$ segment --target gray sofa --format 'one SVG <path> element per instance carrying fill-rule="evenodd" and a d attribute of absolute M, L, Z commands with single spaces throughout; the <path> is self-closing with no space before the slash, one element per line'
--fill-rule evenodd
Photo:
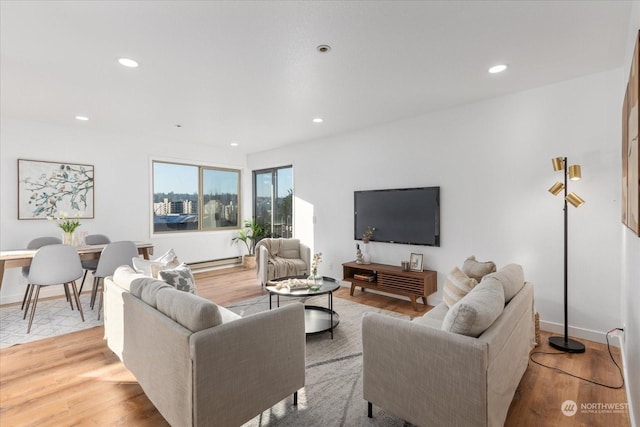
<path fill-rule="evenodd" d="M 298 303 L 243 318 L 224 308 L 190 293 L 177 290 L 164 282 L 137 274 L 129 266 L 123 266 L 105 280 L 105 335 L 108 345 L 120 358 L 135 377 L 149 399 L 172 426 L 239 426 L 288 396 L 293 395 L 295 405 L 298 391 L 305 384 L 305 338 L 303 305 Z"/>
<path fill-rule="evenodd" d="M 471 292 L 450 308 L 443 302 L 423 316 L 412 321 L 397 319 L 374 313 L 367 313 L 363 319 L 363 395 L 369 406 L 370 417 L 374 404 L 417 426 L 463 426 L 467 427 L 502 426 L 515 392 L 528 364 L 528 356 L 535 343 L 534 330 L 533 285 L 524 282 L 521 266 L 513 264 L 486 276 Z M 500 312 L 485 330 L 479 333 L 466 326 L 462 327 L 458 322 L 473 321 L 485 316 L 481 311 L 490 304 L 497 305 Z M 476 312 L 470 307 L 479 293 L 480 310 Z M 489 293 L 495 301 L 489 303 L 483 298 Z"/>

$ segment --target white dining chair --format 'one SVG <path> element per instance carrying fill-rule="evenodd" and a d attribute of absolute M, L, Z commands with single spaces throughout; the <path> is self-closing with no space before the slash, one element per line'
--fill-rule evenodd
<path fill-rule="evenodd" d="M 104 278 L 112 275 L 119 266 L 126 265 L 133 267 L 133 263 L 132 259 L 139 256 L 137 247 L 133 241 L 120 241 L 107 244 L 101 253 L 94 276 L 93 286 L 91 298 L 91 308 L 94 308 L 96 296 L 99 290 L 100 284 L 104 287 Z M 100 317 L 100 312 L 103 302 L 103 294 L 101 292 L 98 311 L 98 320 Z"/>
<path fill-rule="evenodd" d="M 84 270 L 84 274 L 82 280 L 79 292 L 81 294 L 88 272 L 95 273 L 97 267 L 98 261 L 97 259 L 93 260 L 88 260 L 82 261 L 82 265 Z M 94 234 L 85 236 L 85 245 L 96 245 L 107 244 L 111 242 L 109 238 L 105 235 L 101 234 Z"/>
<path fill-rule="evenodd" d="M 62 242 L 60 238 L 54 237 L 40 237 L 32 240 L 27 244 L 27 249 L 30 250 L 39 249 L 44 246 L 55 244 L 61 244 Z M 25 291 L 21 307 L 21 311 L 24 309 L 26 300 L 28 295 L 31 288 L 31 285 L 28 281 Z M 23 266 L 22 269 L 22 274 L 24 278 L 28 280 L 30 266 Z M 26 311 L 23 317 L 24 319 L 26 316 Z"/>
<path fill-rule="evenodd" d="M 44 246 L 37 250 L 31 262 L 28 279 L 31 287 L 27 301 L 25 312 L 28 310 L 33 290 L 35 287 L 35 293 L 29 319 L 27 334 L 31 332 L 30 331 L 35 313 L 41 287 L 45 286 L 62 285 L 65 289 L 65 294 L 70 295 L 68 285 L 71 284 L 75 301 L 82 320 L 84 323 L 84 317 L 75 281 L 82 277 L 83 271 L 80 258 L 75 247 L 68 245 L 55 244 Z M 71 308 L 73 311 L 73 299 L 69 297 Z"/>

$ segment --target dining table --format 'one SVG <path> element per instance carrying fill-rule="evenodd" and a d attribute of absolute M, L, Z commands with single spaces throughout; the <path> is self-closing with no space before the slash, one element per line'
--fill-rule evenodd
<path fill-rule="evenodd" d="M 30 250 L 26 249 L 20 249 L 16 250 L 6 250 L 0 251 L 0 288 L 2 287 L 2 283 L 5 271 L 10 268 L 15 268 L 29 266 L 37 250 L 37 249 Z M 77 246 L 76 248 L 82 261 L 99 259 L 102 251 L 107 244 L 101 244 L 97 245 L 89 245 Z M 145 242 L 134 242 L 138 250 L 138 253 L 148 260 L 153 253 L 154 244 Z"/>

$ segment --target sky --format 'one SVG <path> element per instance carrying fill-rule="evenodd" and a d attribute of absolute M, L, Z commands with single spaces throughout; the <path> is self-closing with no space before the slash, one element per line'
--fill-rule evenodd
<path fill-rule="evenodd" d="M 168 192 L 193 194 L 198 192 L 198 166 L 154 162 L 154 193 L 170 193 Z M 204 174 L 204 190 L 205 194 L 212 192 L 217 194 L 224 193 L 238 193 L 236 174 L 224 171 L 206 170 Z"/>
<path fill-rule="evenodd" d="M 198 192 L 198 166 L 157 162 L 153 162 L 154 172 L 154 193 L 170 193 L 168 192 L 193 194 Z M 204 193 L 208 195 L 211 191 L 215 194 L 228 193 L 237 193 L 237 189 L 236 174 L 224 171 L 206 170 L 204 176 Z M 280 184 L 278 190 L 278 197 L 283 197 L 287 196 L 288 192 L 292 187 L 293 179 L 292 168 L 283 168 L 278 170 L 278 178 Z"/>

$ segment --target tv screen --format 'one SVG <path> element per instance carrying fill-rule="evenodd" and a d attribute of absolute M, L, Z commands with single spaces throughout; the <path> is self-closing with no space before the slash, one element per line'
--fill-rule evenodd
<path fill-rule="evenodd" d="M 359 241 L 369 227 L 375 227 L 375 232 L 370 240 L 374 241 L 427 246 L 440 246 L 439 187 L 424 187 L 418 188 L 354 191 L 354 238 Z"/>

